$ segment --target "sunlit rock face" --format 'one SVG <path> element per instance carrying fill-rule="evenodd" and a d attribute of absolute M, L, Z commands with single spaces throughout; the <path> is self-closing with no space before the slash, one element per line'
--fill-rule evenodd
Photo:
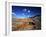
<path fill-rule="evenodd" d="M 41 16 L 37 15 L 39 16 L 34 16 L 36 17 L 32 18 L 34 23 L 35 23 L 36 29 L 38 29 L 36 30 L 41 29 Z"/>
<path fill-rule="evenodd" d="M 40 30 L 41 28 L 41 17 L 39 16 L 32 16 L 34 17 L 24 18 L 12 18 L 12 31 L 16 31 L 19 30 L 17 31 L 22 30 Z"/>

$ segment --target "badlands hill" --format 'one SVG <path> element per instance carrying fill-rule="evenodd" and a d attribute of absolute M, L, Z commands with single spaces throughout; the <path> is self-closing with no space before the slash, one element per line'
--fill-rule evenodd
<path fill-rule="evenodd" d="M 35 16 L 27 18 L 16 18 L 14 15 L 12 18 L 12 31 L 21 30 L 40 30 L 41 28 L 41 18 L 38 14 L 37 16 Z"/>

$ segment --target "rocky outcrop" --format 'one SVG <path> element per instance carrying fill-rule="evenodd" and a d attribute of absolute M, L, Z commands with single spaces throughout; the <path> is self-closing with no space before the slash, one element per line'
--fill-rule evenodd
<path fill-rule="evenodd" d="M 41 16 L 37 16 L 39 15 L 27 18 L 12 18 L 13 22 L 12 20 L 12 31 L 21 30 L 40 30 L 41 28 Z"/>

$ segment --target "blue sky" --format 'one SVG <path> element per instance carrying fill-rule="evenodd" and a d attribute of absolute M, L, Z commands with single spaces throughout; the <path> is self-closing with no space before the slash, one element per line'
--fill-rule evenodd
<path fill-rule="evenodd" d="M 12 6 L 12 15 L 18 18 L 26 18 L 38 15 L 41 15 L 41 7 L 34 7 L 22 6 Z"/>

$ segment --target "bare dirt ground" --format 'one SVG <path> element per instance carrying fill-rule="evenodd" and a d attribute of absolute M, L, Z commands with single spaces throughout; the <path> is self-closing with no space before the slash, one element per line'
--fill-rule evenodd
<path fill-rule="evenodd" d="M 12 22 L 12 31 L 16 31 L 23 30 L 36 30 L 41 29 L 41 26 L 39 25 L 41 25 L 39 20 L 38 19 L 34 19 L 37 21 L 33 21 L 33 19 L 31 18 L 17 18 L 12 20 L 15 20 L 13 21 Z"/>

